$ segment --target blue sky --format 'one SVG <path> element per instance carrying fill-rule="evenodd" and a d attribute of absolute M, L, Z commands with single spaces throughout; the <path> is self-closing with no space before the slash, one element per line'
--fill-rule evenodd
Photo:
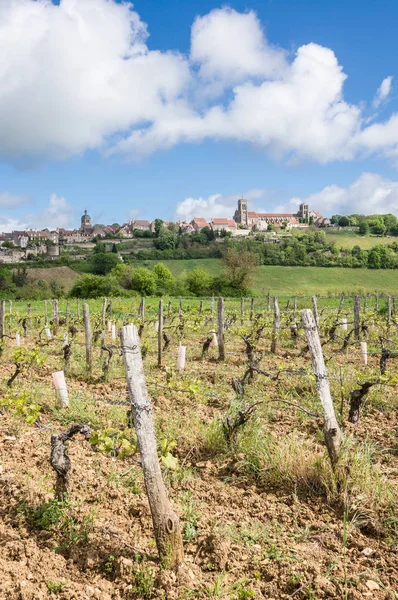
<path fill-rule="evenodd" d="M 20 0 L 15 3 L 0 1 L 0 231 L 25 226 L 76 227 L 85 207 L 97 223 L 125 222 L 129 218 L 178 218 L 232 216 L 237 197 L 242 194 L 248 197 L 251 207 L 261 210 L 293 210 L 302 199 L 327 215 L 337 212 L 398 212 L 398 103 L 396 72 L 398 3 L 388 0 L 336 1 L 300 0 L 237 1 L 224 5 L 205 0 L 185 1 L 140 0 L 132 4 L 106 0 L 63 0 L 52 4 L 43 0 Z"/>

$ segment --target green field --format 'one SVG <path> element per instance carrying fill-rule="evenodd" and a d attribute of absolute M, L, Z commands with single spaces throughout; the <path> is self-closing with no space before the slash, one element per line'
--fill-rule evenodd
<path fill-rule="evenodd" d="M 315 294 L 324 295 L 345 293 L 348 295 L 352 293 L 363 293 L 398 294 L 398 271 L 392 270 L 376 270 L 341 268 L 303 267 L 261 266 L 256 269 L 252 290 L 257 297 L 269 293 L 274 294 L 311 295 Z M 200 259 L 196 260 L 170 260 L 162 261 L 172 272 L 176 276 L 199 267 L 203 268 L 213 275 L 217 275 L 222 270 L 222 262 L 216 259 Z M 158 261 L 139 262 L 140 266 L 154 266 Z"/>
<path fill-rule="evenodd" d="M 398 239 L 394 237 L 364 236 L 360 236 L 354 231 L 335 230 L 331 229 L 325 231 L 328 242 L 335 242 L 338 247 L 344 249 L 351 249 L 356 245 L 364 250 L 368 250 L 377 245 L 391 244 Z"/>

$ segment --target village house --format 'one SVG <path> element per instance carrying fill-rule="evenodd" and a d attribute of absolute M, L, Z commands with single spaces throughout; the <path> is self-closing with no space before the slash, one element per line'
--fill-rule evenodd
<path fill-rule="evenodd" d="M 237 226 L 236 222 L 232 219 L 224 218 L 214 218 L 211 222 L 211 227 L 215 232 L 218 231 L 222 231 L 222 230 L 233 233 L 237 230 Z"/>

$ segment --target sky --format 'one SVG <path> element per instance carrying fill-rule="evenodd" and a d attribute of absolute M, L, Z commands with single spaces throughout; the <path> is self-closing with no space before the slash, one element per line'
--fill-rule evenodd
<path fill-rule="evenodd" d="M 394 0 L 333 0 L 248 0 L 220 4 L 207 0 L 138 0 L 134 3 L 115 0 L 0 0 L 0 232 L 29 227 L 78 227 L 85 208 L 96 223 L 123 223 L 130 219 L 190 220 L 195 216 L 232 218 L 239 196 L 248 198 L 250 210 L 294 212 L 303 200 L 327 216 L 334 214 L 398 212 L 398 92 L 396 67 L 398 3 Z"/>

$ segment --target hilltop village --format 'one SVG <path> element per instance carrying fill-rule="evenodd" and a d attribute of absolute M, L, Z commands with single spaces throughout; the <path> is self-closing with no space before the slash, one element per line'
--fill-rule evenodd
<path fill-rule="evenodd" d="M 19 230 L 0 234 L 0 263 L 13 263 L 25 260 L 28 254 L 36 257 L 40 255 L 48 259 L 55 259 L 60 256 L 62 247 L 69 246 L 75 246 L 84 249 L 99 239 L 110 240 L 116 240 L 149 237 L 155 234 L 157 227 L 168 227 L 177 230 L 182 233 L 191 234 L 198 233 L 206 227 L 215 232 L 236 236 L 247 236 L 253 232 L 264 231 L 278 227 L 287 230 L 294 228 L 304 228 L 314 225 L 318 227 L 328 227 L 332 224 L 329 219 L 324 217 L 317 211 L 310 209 L 309 205 L 304 203 L 300 205 L 297 213 L 260 213 L 249 211 L 248 201 L 243 198 L 238 200 L 238 206 L 233 218 L 214 218 L 209 221 L 202 217 L 195 217 L 189 222 L 183 221 L 169 222 L 156 219 L 152 221 L 135 219 L 120 225 L 116 223 L 111 225 L 94 224 L 86 209 L 82 215 L 79 229 L 70 230 L 63 228 L 58 228 L 51 230 L 47 228 L 41 230 L 35 229 Z"/>

